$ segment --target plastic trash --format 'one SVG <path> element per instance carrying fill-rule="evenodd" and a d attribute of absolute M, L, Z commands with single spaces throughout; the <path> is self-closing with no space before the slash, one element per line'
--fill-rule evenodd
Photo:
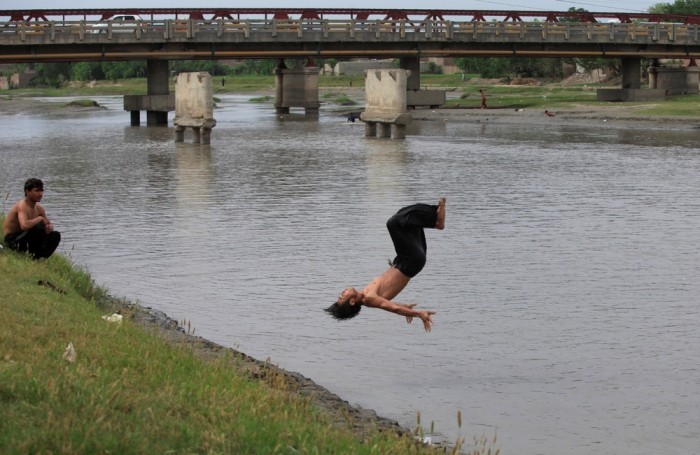
<path fill-rule="evenodd" d="M 109 322 L 113 322 L 120 323 L 122 322 L 123 316 L 119 314 L 115 313 L 110 316 L 103 315 L 102 318 L 103 319 Z"/>
<path fill-rule="evenodd" d="M 70 363 L 71 363 L 75 362 L 77 355 L 73 345 L 72 342 L 69 342 L 63 355 L 63 359 Z"/>

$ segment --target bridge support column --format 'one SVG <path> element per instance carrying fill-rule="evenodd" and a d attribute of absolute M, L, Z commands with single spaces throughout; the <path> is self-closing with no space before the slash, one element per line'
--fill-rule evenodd
<path fill-rule="evenodd" d="M 378 130 L 377 137 L 383 138 L 387 138 L 391 137 L 391 124 L 387 123 L 378 123 Z"/>
<path fill-rule="evenodd" d="M 368 137 L 375 137 L 377 133 L 377 123 L 371 122 L 365 122 L 365 136 Z"/>
<path fill-rule="evenodd" d="M 401 58 L 399 64 L 400 69 L 408 70 L 408 75 L 406 81 L 406 90 L 409 91 L 416 90 L 420 90 L 420 59 L 415 57 L 408 57 L 404 58 Z"/>
<path fill-rule="evenodd" d="M 597 101 L 645 101 L 663 99 L 665 96 L 664 90 L 655 88 L 641 89 L 641 59 L 636 57 L 621 58 L 622 74 L 622 81 L 621 88 L 617 89 L 597 89 Z"/>
<path fill-rule="evenodd" d="M 404 124 L 394 124 L 396 125 L 392 125 L 391 133 L 391 137 L 394 139 L 405 139 L 406 137 L 406 125 Z"/>
<path fill-rule="evenodd" d="M 147 125 L 168 125 L 168 112 L 175 110 L 175 96 L 169 94 L 168 60 L 147 60 L 147 95 L 126 95 L 123 97 L 124 101 L 124 110 L 129 111 L 131 124 L 133 126 L 137 126 L 141 124 L 140 115 L 140 111 L 146 110 L 147 114 Z"/>
<path fill-rule="evenodd" d="M 650 89 L 662 89 L 666 95 L 679 95 L 696 94 L 700 93 L 699 85 L 700 77 L 700 67 L 691 59 L 688 65 L 684 67 L 676 66 L 660 66 L 655 59 L 648 68 L 649 84 Z"/>
<path fill-rule="evenodd" d="M 360 119 L 365 122 L 365 136 L 376 136 L 382 138 L 392 137 L 396 139 L 406 139 L 406 125 L 411 122 L 412 118 L 406 111 L 406 99 L 407 95 L 406 86 L 408 71 L 403 69 L 377 70 L 367 69 L 365 73 L 365 89 L 366 107 L 364 112 L 360 115 Z"/>
<path fill-rule="evenodd" d="M 407 71 L 408 76 L 406 81 L 407 99 L 407 108 L 414 109 L 421 106 L 426 106 L 432 108 L 436 108 L 445 104 L 446 100 L 446 92 L 443 90 L 420 90 L 420 59 L 413 57 L 400 58 L 400 68 Z"/>
<path fill-rule="evenodd" d="M 641 85 L 641 58 L 621 58 L 622 74 L 622 89 L 640 89 Z"/>
<path fill-rule="evenodd" d="M 212 128 L 216 125 L 216 121 L 213 117 L 213 94 L 210 74 L 205 72 L 191 72 L 178 75 L 176 83 L 176 115 L 173 121 L 175 128 L 175 142 L 182 142 L 184 138 L 184 132 L 186 128 L 192 128 L 193 134 L 193 143 L 206 145 L 210 145 Z"/>
<path fill-rule="evenodd" d="M 318 82 L 319 68 L 314 66 L 313 62 L 310 59 L 307 66 L 301 69 L 288 69 L 281 59 L 274 71 L 275 77 L 276 89 L 275 110 L 277 114 L 288 114 L 291 107 L 301 107 L 305 109 L 305 115 L 310 116 L 318 116 L 320 104 L 318 93 Z"/>
<path fill-rule="evenodd" d="M 168 60 L 147 60 L 147 95 L 169 95 L 169 81 Z M 147 125 L 167 125 L 168 121 L 167 116 L 167 111 L 161 111 L 147 110 Z"/>

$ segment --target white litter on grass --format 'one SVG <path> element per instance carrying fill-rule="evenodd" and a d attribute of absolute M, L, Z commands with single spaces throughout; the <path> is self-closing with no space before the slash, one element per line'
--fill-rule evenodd
<path fill-rule="evenodd" d="M 416 434 L 415 439 L 423 443 L 424 444 L 431 445 L 433 444 L 432 437 L 428 435 L 422 435 L 424 436 L 418 435 L 417 436 Z"/>
<path fill-rule="evenodd" d="M 103 315 L 102 318 L 103 319 L 109 322 L 113 322 L 120 323 L 122 322 L 123 316 L 119 314 L 115 313 L 110 316 Z"/>
<path fill-rule="evenodd" d="M 63 355 L 63 359 L 70 363 L 71 363 L 75 362 L 77 355 L 77 354 L 72 343 L 73 342 L 69 342 Z"/>

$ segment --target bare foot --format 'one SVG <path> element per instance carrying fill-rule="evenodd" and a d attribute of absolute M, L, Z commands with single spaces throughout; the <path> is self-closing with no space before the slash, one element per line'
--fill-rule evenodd
<path fill-rule="evenodd" d="M 445 197 L 441 197 L 438 204 L 437 211 L 437 218 L 435 226 L 435 229 L 443 230 L 445 226 L 446 208 L 445 210 L 446 199 Z"/>

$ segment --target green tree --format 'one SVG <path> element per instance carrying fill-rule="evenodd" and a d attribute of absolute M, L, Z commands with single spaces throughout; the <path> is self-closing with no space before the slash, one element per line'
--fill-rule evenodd
<path fill-rule="evenodd" d="M 177 61 L 171 62 L 171 69 L 177 73 L 184 72 L 207 72 L 214 76 L 226 75 L 231 73 L 230 68 L 216 61 L 210 60 L 196 60 L 194 61 Z"/>
<path fill-rule="evenodd" d="M 548 78 L 558 78 L 562 76 L 562 65 L 563 59 L 557 58 L 522 58 L 518 57 L 510 58 L 459 58 L 455 60 L 456 65 L 465 73 L 477 73 L 484 78 L 500 78 L 511 79 L 517 77 Z"/>
<path fill-rule="evenodd" d="M 588 10 L 581 8 L 570 7 L 567 11 L 568 12 L 581 13 L 588 13 Z M 579 20 L 578 18 L 574 18 L 564 17 L 559 20 L 562 22 L 578 22 Z"/>
<path fill-rule="evenodd" d="M 673 4 L 665 3 L 658 3 L 649 8 L 648 12 L 658 14 L 700 14 L 700 0 L 676 0 Z"/>
<path fill-rule="evenodd" d="M 273 59 L 267 59 L 265 60 L 246 60 L 243 64 L 236 67 L 234 71 L 235 74 L 256 74 L 269 75 L 273 74 L 273 71 L 277 64 L 277 60 Z"/>
<path fill-rule="evenodd" d="M 32 80 L 31 85 L 36 86 L 60 87 L 65 83 L 70 80 L 71 74 L 71 63 L 39 63 L 35 65 L 34 69 L 36 73 L 34 78 Z"/>
<path fill-rule="evenodd" d="M 105 62 L 101 64 L 101 66 L 105 79 L 114 81 L 120 79 L 125 79 L 139 77 L 145 77 L 147 72 L 146 69 L 146 63 L 143 61 L 126 61 L 122 62 Z"/>
<path fill-rule="evenodd" d="M 100 62 L 79 62 L 72 65 L 71 70 L 71 80 L 81 81 L 102 80 L 106 78 Z"/>

